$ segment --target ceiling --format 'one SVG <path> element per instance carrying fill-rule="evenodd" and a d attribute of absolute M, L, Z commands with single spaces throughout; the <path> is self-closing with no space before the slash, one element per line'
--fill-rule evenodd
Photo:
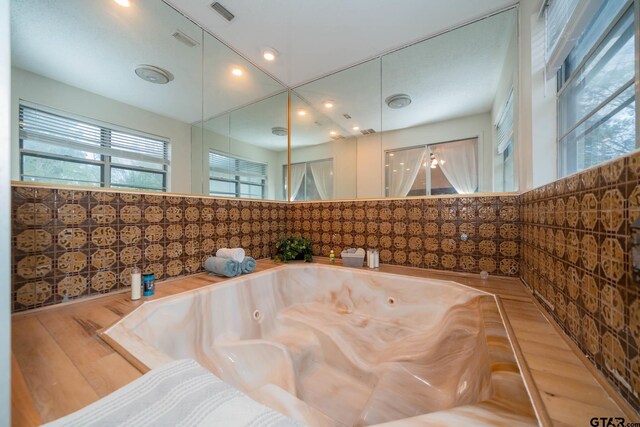
<path fill-rule="evenodd" d="M 362 135 L 359 130 L 353 130 L 354 125 L 364 129 L 373 128 L 376 132 L 397 130 L 491 111 L 506 60 L 509 44 L 515 34 L 517 12 L 513 9 L 492 16 L 406 48 L 301 86 L 295 89 L 297 96 L 292 99 L 292 145 L 310 145 L 330 141 L 330 132 L 334 131 L 345 137 Z M 399 93 L 408 94 L 412 100 L 410 105 L 401 109 L 391 109 L 383 102 L 388 96 Z M 334 102 L 333 108 L 327 109 L 322 105 L 327 99 Z M 307 114 L 300 116 L 296 114 L 298 110 L 305 110 Z M 346 112 L 352 119 L 343 117 Z"/>
<path fill-rule="evenodd" d="M 203 33 L 200 28 L 159 0 L 132 0 L 130 8 L 119 7 L 114 1 L 60 0 L 51 1 L 33 0 L 12 0 L 11 8 L 12 65 L 90 92 L 188 123 L 199 121 L 203 116 L 202 84 L 204 79 L 204 117 L 211 117 L 284 89 L 281 85 L 213 37 Z M 138 64 L 149 64 L 169 70 L 176 77 L 171 83 L 164 85 L 151 84 L 138 78 L 133 71 Z M 199 44 L 189 48 L 171 36 L 177 29 Z M 230 72 L 233 67 L 241 67 L 245 73 L 240 77 L 233 76 Z M 203 50 L 206 56 L 203 79 L 202 56 Z"/>
<path fill-rule="evenodd" d="M 270 133 L 273 126 L 286 126 L 286 102 L 282 96 L 268 97 L 285 87 L 160 0 L 131 0 L 130 8 L 122 8 L 112 1 L 60 0 L 11 0 L 12 65 L 109 98 L 188 123 L 194 123 L 246 105 L 226 119 L 230 137 L 277 151 L 286 149 L 283 139 Z M 299 146 L 327 143 L 330 130 L 346 137 L 361 135 L 351 127 L 391 130 L 488 111 L 494 96 L 509 37 L 515 26 L 515 11 L 488 18 L 296 88 L 292 101 L 293 111 L 291 129 L 293 143 Z M 456 0 L 452 3 L 432 0 L 354 0 L 290 1 L 222 0 L 223 4 L 237 16 L 230 24 L 210 9 L 211 0 L 166 0 L 289 86 L 336 70 L 506 6 L 514 0 Z M 150 64 L 170 70 L 176 78 L 168 85 L 156 85 L 141 80 L 132 72 L 138 64 Z M 391 93 L 410 93 L 413 103 L 403 110 L 390 110 L 382 101 Z M 273 64 L 265 63 L 260 54 L 264 46 L 276 47 L 281 54 Z M 171 37 L 177 29 L 199 44 L 189 48 Z M 321 104 L 329 98 L 337 105 L 329 112 Z M 236 66 L 245 71 L 241 77 L 233 76 L 229 71 Z M 302 118 L 294 113 L 301 108 L 309 113 Z M 354 118 L 347 120 L 341 114 L 348 113 Z M 259 98 L 264 101 L 248 105 Z M 204 126 L 215 127 L 212 121 Z"/>
<path fill-rule="evenodd" d="M 294 86 L 373 57 L 390 50 L 424 38 L 517 3 L 513 0 L 456 0 L 452 1 L 432 0 L 295 0 L 219 0 L 236 17 L 229 23 L 209 7 L 214 0 L 165 0 L 242 54 L 289 86 Z M 279 53 L 277 60 L 270 63 L 263 59 L 261 53 L 265 47 L 275 48 Z"/>

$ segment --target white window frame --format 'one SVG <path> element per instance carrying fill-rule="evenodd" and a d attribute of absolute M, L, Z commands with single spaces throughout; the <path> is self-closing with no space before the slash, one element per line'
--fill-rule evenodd
<path fill-rule="evenodd" d="M 168 176 L 170 168 L 170 142 L 168 138 L 158 136 L 118 126 L 54 109 L 26 101 L 20 100 L 19 104 L 20 118 L 24 109 L 32 110 L 45 114 L 59 117 L 64 120 L 74 121 L 82 125 L 88 125 L 100 128 L 101 139 L 104 138 L 105 144 L 101 147 L 85 146 L 81 143 L 65 142 L 63 137 L 53 136 L 49 142 L 46 138 L 23 130 L 23 124 L 19 122 L 19 168 L 21 180 L 34 178 L 41 182 L 47 182 L 47 180 L 64 181 L 65 179 L 44 175 L 25 175 L 23 161 L 25 157 L 34 157 L 83 164 L 95 165 L 100 167 L 100 182 L 85 180 L 78 178 L 69 181 L 87 183 L 89 187 L 96 183 L 101 187 L 106 188 L 111 187 L 111 172 L 112 168 L 151 173 L 162 176 L 162 187 L 146 187 L 134 185 L 123 185 L 119 184 L 114 188 L 133 189 L 147 191 L 158 191 L 165 192 L 169 190 Z M 143 153 L 128 152 L 117 149 L 111 148 L 111 132 L 117 132 L 131 137 L 142 138 L 163 144 L 163 158 L 148 156 Z M 90 152 L 100 155 L 100 160 L 86 159 L 24 148 L 24 139 L 29 139 L 41 143 L 48 143 L 67 148 Z M 148 161 L 162 165 L 162 169 L 114 163 L 110 160 L 113 157 L 128 158 L 133 160 Z"/>
<path fill-rule="evenodd" d="M 557 70 L 558 80 L 558 89 L 556 94 L 557 130 L 557 137 L 556 141 L 558 156 L 558 176 L 563 177 L 569 175 L 566 171 L 566 156 L 563 152 L 564 148 L 561 144 L 561 140 L 586 121 L 633 84 L 635 91 L 635 112 L 636 118 L 635 123 L 636 149 L 640 148 L 640 115 L 639 111 L 640 99 L 640 82 L 639 78 L 640 62 L 639 58 L 640 52 L 640 41 L 638 36 L 640 32 L 640 0 L 628 0 L 583 57 L 578 65 L 574 67 L 573 71 L 569 77 L 564 76 L 563 67 L 559 66 L 552 68 Z M 634 16 L 635 71 L 634 77 L 626 83 L 595 107 L 570 129 L 562 135 L 560 134 L 561 106 L 560 100 L 563 93 L 570 85 L 601 44 L 631 8 Z M 567 50 L 566 45 L 563 52 L 567 51 L 561 61 L 564 62 L 577 42 L 579 34 L 573 38 L 573 43 Z M 586 30 L 591 20 L 587 18 L 580 31 Z M 547 62 L 547 70 L 551 64 Z"/>
<path fill-rule="evenodd" d="M 240 189 L 242 184 L 254 186 L 261 186 L 262 190 L 262 196 L 260 199 L 267 199 L 268 173 L 268 163 L 258 161 L 216 150 L 210 148 L 207 158 L 207 163 L 209 172 L 208 181 L 208 186 L 207 190 L 209 195 L 223 197 L 250 199 L 252 197 L 243 197 Z M 238 161 L 243 161 L 252 163 L 263 166 L 265 171 L 260 184 L 242 180 L 240 175 L 235 175 L 235 179 L 230 179 L 212 176 L 212 167 L 209 158 L 210 153 Z M 234 193 L 225 193 L 225 194 L 213 192 L 211 190 L 211 181 L 226 182 L 235 184 L 235 189 Z"/>

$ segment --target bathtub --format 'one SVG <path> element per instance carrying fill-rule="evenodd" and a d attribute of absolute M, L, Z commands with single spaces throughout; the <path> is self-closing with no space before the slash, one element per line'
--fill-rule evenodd
<path fill-rule="evenodd" d="M 175 359 L 192 358 L 225 381 L 241 390 L 257 401 L 310 426 L 401 426 L 503 421 L 513 425 L 537 424 L 536 417 L 501 315 L 499 302 L 494 296 L 454 282 L 420 278 L 333 266 L 294 263 L 145 303 L 102 333 L 103 338 L 138 367 L 146 371 Z"/>

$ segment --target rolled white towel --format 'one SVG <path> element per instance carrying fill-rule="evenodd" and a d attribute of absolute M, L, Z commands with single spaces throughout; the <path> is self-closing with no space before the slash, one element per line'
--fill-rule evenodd
<path fill-rule="evenodd" d="M 230 259 L 232 259 L 241 263 L 245 257 L 245 250 L 241 248 L 232 248 L 234 249 L 226 248 L 222 248 L 217 250 L 216 257 L 220 257 Z"/>

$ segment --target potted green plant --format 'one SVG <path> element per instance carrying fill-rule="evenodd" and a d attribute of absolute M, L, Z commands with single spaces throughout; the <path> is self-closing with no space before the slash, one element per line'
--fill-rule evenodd
<path fill-rule="evenodd" d="M 301 238 L 303 237 L 290 236 L 279 240 L 276 244 L 276 248 L 278 252 L 273 259 L 285 262 L 297 260 L 303 260 L 306 262 L 312 262 L 312 243 L 309 239 Z"/>

